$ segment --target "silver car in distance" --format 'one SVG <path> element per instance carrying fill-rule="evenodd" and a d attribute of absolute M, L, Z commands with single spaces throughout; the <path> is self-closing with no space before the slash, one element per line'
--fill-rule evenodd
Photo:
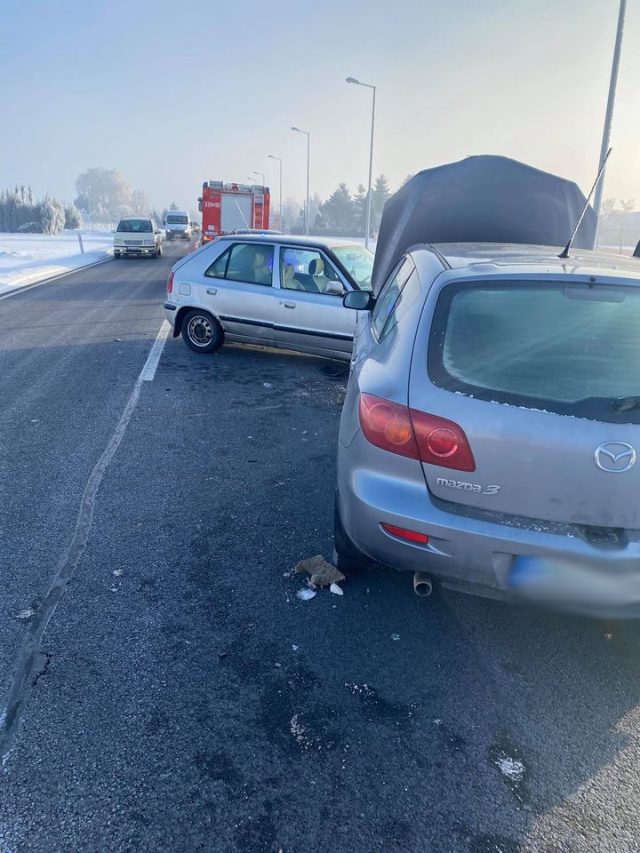
<path fill-rule="evenodd" d="M 406 253 L 377 294 L 349 293 L 344 305 L 359 309 L 351 372 L 339 430 L 334 540 L 339 564 L 347 568 L 369 561 L 414 572 L 417 591 L 429 591 L 432 577 L 451 588 L 501 598 L 530 600 L 601 614 L 640 615 L 640 262 L 586 251 L 562 260 L 552 248 L 492 244 L 419 246 Z"/>

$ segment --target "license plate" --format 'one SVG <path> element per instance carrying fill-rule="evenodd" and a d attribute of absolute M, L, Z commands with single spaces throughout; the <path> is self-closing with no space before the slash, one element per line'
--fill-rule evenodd
<path fill-rule="evenodd" d="M 526 599 L 589 607 L 608 606 L 615 607 L 640 602 L 640 564 L 621 563 L 604 559 L 588 562 L 531 556 L 519 556 L 514 559 L 507 583 L 513 591 Z"/>

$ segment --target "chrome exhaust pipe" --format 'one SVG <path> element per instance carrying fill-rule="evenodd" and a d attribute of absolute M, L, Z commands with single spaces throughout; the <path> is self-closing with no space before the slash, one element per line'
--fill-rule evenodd
<path fill-rule="evenodd" d="M 427 575 L 415 571 L 413 579 L 413 586 L 415 594 L 422 597 L 428 597 L 432 592 L 432 581 Z"/>

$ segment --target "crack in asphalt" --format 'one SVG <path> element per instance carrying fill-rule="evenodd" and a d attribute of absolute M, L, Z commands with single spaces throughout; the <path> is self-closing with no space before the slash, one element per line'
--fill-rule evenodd
<path fill-rule="evenodd" d="M 34 677 L 32 681 L 32 687 L 35 687 L 40 679 L 46 675 L 52 660 L 52 655 L 46 652 L 40 654 L 41 661 L 44 656 L 41 667 Z"/>
<path fill-rule="evenodd" d="M 144 378 L 144 367 L 136 382 L 108 444 L 91 472 L 83 493 L 74 533 L 69 548 L 58 564 L 46 596 L 34 614 L 17 654 L 9 684 L 7 696 L 0 713 L 0 765 L 5 766 L 22 715 L 28 702 L 32 687 L 36 684 L 39 676 L 38 670 L 41 666 L 40 646 L 45 631 L 84 553 L 93 523 L 96 496 L 105 473 L 123 438 L 139 399 Z"/>

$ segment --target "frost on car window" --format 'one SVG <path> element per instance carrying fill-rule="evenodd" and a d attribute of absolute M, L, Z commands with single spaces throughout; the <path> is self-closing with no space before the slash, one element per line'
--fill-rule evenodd
<path fill-rule="evenodd" d="M 640 294 L 631 288 L 600 287 L 581 296 L 563 285 L 538 283 L 530 287 L 515 283 L 511 285 L 451 286 L 441 295 L 432 326 L 430 356 L 430 374 L 444 387 L 481 396 L 488 392 L 496 401 L 517 403 L 537 402 L 562 407 L 560 411 L 585 415 L 597 408 L 603 413 L 611 409 L 612 401 L 638 393 L 638 371 L 640 367 Z"/>

